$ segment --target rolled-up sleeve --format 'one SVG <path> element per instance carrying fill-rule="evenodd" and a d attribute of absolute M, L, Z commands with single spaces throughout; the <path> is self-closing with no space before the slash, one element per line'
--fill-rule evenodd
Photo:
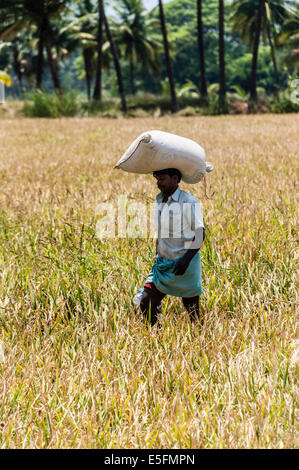
<path fill-rule="evenodd" d="M 185 203 L 184 204 L 184 215 L 189 226 L 192 231 L 194 231 L 200 228 L 204 228 L 204 222 L 201 207 L 198 201 L 195 198 L 195 200 Z"/>

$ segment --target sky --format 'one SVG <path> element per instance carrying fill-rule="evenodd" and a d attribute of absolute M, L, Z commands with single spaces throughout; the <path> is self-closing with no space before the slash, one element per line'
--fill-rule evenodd
<path fill-rule="evenodd" d="M 146 9 L 150 10 L 158 5 L 158 0 L 143 0 L 143 3 Z M 163 4 L 169 3 L 172 0 L 163 0 Z"/>
<path fill-rule="evenodd" d="M 145 7 L 149 10 L 150 10 L 156 6 L 158 5 L 158 0 L 143 0 L 143 3 Z M 163 0 L 163 3 L 167 3 L 172 0 Z"/>
<path fill-rule="evenodd" d="M 147 10 L 151 10 L 155 7 L 158 6 L 158 0 L 143 0 L 143 4 L 144 6 Z M 107 13 L 107 14 L 111 14 L 113 11 L 113 6 L 109 7 L 109 3 L 107 3 L 107 5 L 105 9 Z M 163 4 L 164 4 L 168 3 L 173 0 L 163 0 Z"/>

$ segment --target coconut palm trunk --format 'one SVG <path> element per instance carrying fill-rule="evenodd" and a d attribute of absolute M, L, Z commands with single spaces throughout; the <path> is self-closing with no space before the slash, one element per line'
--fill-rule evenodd
<path fill-rule="evenodd" d="M 58 66 L 56 60 L 53 56 L 51 47 L 53 34 L 49 21 L 48 17 L 46 15 L 45 20 L 45 43 L 48 61 L 48 63 L 52 77 L 53 83 L 56 93 L 61 94 L 62 94 L 62 90 L 59 78 L 58 70 Z"/>
<path fill-rule="evenodd" d="M 198 48 L 199 54 L 200 72 L 201 77 L 200 88 L 200 92 L 202 97 L 206 98 L 208 94 L 207 91 L 206 75 L 205 66 L 204 43 L 203 27 L 202 18 L 202 2 L 201 0 L 197 0 L 197 19 L 198 41 Z"/>
<path fill-rule="evenodd" d="M 225 70 L 225 56 L 224 33 L 224 0 L 219 0 L 219 10 L 218 14 L 219 30 L 219 105 L 221 112 L 224 109 L 226 100 L 226 93 Z"/>
<path fill-rule="evenodd" d="M 116 47 L 112 36 L 107 18 L 105 14 L 104 8 L 104 4 L 103 6 L 103 18 L 105 26 L 105 28 L 108 40 L 109 41 L 112 54 L 115 68 L 117 76 L 119 92 L 120 98 L 121 98 L 122 110 L 126 114 L 128 110 L 126 100 L 123 83 L 119 59 Z"/>
<path fill-rule="evenodd" d="M 175 88 L 173 75 L 170 58 L 169 48 L 167 36 L 167 30 L 165 20 L 162 0 L 159 0 L 159 8 L 161 28 L 163 39 L 165 57 L 168 77 L 170 87 L 171 99 L 171 112 L 174 113 L 179 109 L 178 105 Z"/>
<path fill-rule="evenodd" d="M 103 7 L 103 0 L 98 0 L 98 24 L 97 47 L 97 54 L 96 73 L 94 91 L 93 95 L 93 99 L 100 101 L 102 97 L 102 56 L 103 34 L 103 22 L 104 18 Z"/>
<path fill-rule="evenodd" d="M 134 66 L 133 57 L 131 57 L 130 60 L 130 79 L 131 91 L 132 95 L 135 95 L 136 93 L 135 85 L 135 81 Z"/>
<path fill-rule="evenodd" d="M 41 91 L 42 83 L 43 68 L 44 62 L 43 54 L 44 46 L 44 31 L 43 24 L 41 24 L 39 28 L 38 52 L 37 60 L 36 79 L 36 89 Z"/>
<path fill-rule="evenodd" d="M 14 42 L 13 51 L 13 58 L 14 70 L 16 74 L 19 83 L 20 93 L 23 98 L 24 93 L 23 80 L 23 75 L 19 58 L 19 51 L 17 46 Z"/>
<path fill-rule="evenodd" d="M 278 87 L 280 88 L 280 81 L 279 76 L 276 59 L 275 54 L 275 52 L 273 42 L 271 36 L 271 34 L 270 25 L 268 21 L 267 28 L 267 35 L 271 51 L 271 55 L 274 69 L 275 79 Z"/>
<path fill-rule="evenodd" d="M 250 96 L 250 100 L 256 103 L 257 99 L 256 80 L 257 70 L 258 52 L 261 29 L 263 12 L 265 0 L 259 0 L 258 10 L 256 24 L 256 30 L 254 40 L 253 49 L 253 53 L 251 69 L 251 73 Z"/>
<path fill-rule="evenodd" d="M 88 100 L 90 100 L 91 94 L 91 76 L 92 78 L 91 70 L 92 60 L 93 50 L 90 48 L 86 48 L 84 49 L 83 50 L 83 56 L 85 72 L 86 80 L 87 92 Z"/>

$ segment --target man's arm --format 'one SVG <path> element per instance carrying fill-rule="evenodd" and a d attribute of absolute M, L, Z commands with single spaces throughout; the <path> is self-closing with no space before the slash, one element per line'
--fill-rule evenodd
<path fill-rule="evenodd" d="M 183 257 L 176 262 L 173 269 L 173 273 L 176 275 L 183 275 L 187 269 L 192 259 L 200 249 L 202 245 L 205 238 L 205 230 L 202 226 L 196 230 L 195 231 L 195 235 L 190 247 Z"/>

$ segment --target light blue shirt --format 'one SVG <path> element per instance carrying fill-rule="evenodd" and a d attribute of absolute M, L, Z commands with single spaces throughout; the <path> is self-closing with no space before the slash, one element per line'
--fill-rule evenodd
<path fill-rule="evenodd" d="M 186 253 L 195 234 L 195 230 L 199 228 L 204 228 L 204 222 L 200 204 L 196 198 L 190 194 L 182 190 L 178 187 L 174 193 L 169 197 L 166 203 L 162 203 L 163 197 L 163 192 L 159 193 L 156 198 L 155 217 L 157 236 L 157 254 L 161 257 L 167 260 L 176 260 Z"/>

